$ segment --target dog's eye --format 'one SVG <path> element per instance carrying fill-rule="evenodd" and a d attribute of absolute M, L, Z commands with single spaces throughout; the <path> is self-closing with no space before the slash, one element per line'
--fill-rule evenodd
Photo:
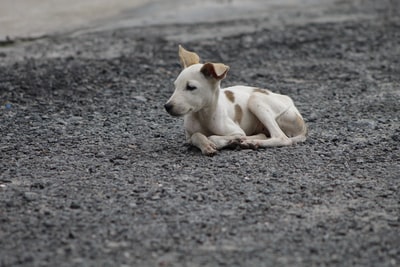
<path fill-rule="evenodd" d="M 198 88 L 195 86 L 193 86 L 189 84 L 186 85 L 186 90 L 192 91 L 196 89 Z"/>

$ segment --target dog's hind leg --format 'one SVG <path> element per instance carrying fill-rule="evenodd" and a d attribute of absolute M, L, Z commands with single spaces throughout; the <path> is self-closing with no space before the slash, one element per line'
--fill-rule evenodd
<path fill-rule="evenodd" d="M 278 118 L 288 110 L 292 107 L 290 106 L 288 107 L 278 115 L 268 104 L 269 101 L 268 96 L 263 97 L 258 96 L 256 97 L 252 97 L 249 101 L 249 109 L 260 121 L 268 131 L 271 136 L 267 140 L 265 134 L 259 139 L 257 139 L 257 135 L 255 136 L 245 137 L 241 139 L 241 146 L 244 148 L 272 147 L 281 146 L 287 146 L 292 144 L 293 140 L 287 136 L 278 123 L 276 118 Z"/>
<path fill-rule="evenodd" d="M 307 131 L 307 127 L 302 117 L 299 112 L 295 106 L 291 106 L 290 108 L 281 114 L 279 116 L 276 120 L 279 126 L 282 130 L 292 141 L 294 143 L 304 142 L 306 139 Z"/>

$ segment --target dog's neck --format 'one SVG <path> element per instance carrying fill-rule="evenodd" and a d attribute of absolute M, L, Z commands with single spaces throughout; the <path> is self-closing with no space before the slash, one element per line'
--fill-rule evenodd
<path fill-rule="evenodd" d="M 208 120 L 214 117 L 213 115 L 216 113 L 219 106 L 218 103 L 221 92 L 220 84 L 220 80 L 214 85 L 213 92 L 213 96 L 211 101 L 205 106 L 195 113 L 196 113 L 196 117 L 203 121 Z"/>

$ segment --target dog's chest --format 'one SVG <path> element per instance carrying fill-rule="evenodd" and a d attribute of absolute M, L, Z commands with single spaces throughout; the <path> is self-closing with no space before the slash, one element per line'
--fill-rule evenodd
<path fill-rule="evenodd" d="M 201 112 L 188 114 L 185 118 L 185 128 L 189 135 L 196 132 L 200 132 L 207 136 L 214 135 L 227 135 L 242 134 L 251 135 L 262 131 L 263 126 L 254 114 L 249 110 L 248 105 L 249 99 L 254 90 L 253 87 L 236 86 L 223 89 L 221 89 L 216 107 L 213 112 L 207 112 L 203 110 Z"/>

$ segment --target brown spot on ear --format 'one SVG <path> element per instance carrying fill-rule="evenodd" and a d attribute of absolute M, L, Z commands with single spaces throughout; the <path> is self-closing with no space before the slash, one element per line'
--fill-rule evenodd
<path fill-rule="evenodd" d="M 241 123 L 242 117 L 243 117 L 243 113 L 242 109 L 239 104 L 236 104 L 235 107 L 235 116 L 234 121 L 236 122 Z"/>
<path fill-rule="evenodd" d="M 268 95 L 271 93 L 269 91 L 265 89 L 256 88 L 252 90 L 254 91 L 252 92 L 256 93 L 260 93 Z"/>
<path fill-rule="evenodd" d="M 227 98 L 228 98 L 233 104 L 235 100 L 234 93 L 232 91 L 227 90 L 224 92 Z"/>
<path fill-rule="evenodd" d="M 218 81 L 224 79 L 229 69 L 229 66 L 227 66 L 221 63 L 212 63 L 208 62 L 204 64 L 200 71 L 206 78 L 212 78 L 218 80 Z"/>

